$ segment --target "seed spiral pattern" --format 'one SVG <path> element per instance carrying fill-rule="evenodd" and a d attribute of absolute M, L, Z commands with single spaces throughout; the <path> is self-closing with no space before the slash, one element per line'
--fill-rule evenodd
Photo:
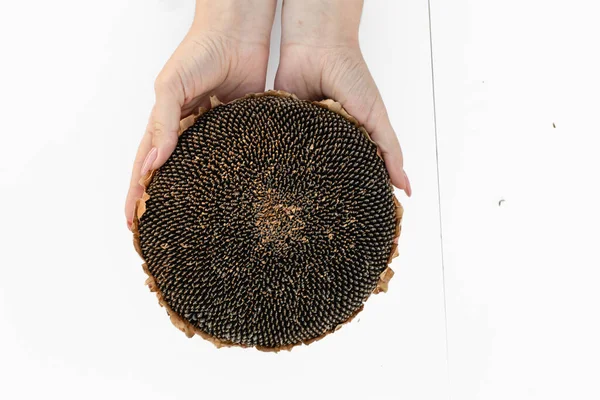
<path fill-rule="evenodd" d="M 240 99 L 205 112 L 180 137 L 174 152 L 165 164 L 155 172 L 146 190 L 145 212 L 138 222 L 139 244 L 148 271 L 167 306 L 195 329 L 224 343 L 275 349 L 310 341 L 334 330 L 362 309 L 363 303 L 376 288 L 380 276 L 386 269 L 397 227 L 396 207 L 387 171 L 374 143 L 347 118 L 324 107 L 291 97 L 265 95 Z"/>

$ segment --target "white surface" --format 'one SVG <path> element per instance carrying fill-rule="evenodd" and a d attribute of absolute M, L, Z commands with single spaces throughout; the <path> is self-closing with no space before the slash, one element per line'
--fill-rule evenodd
<path fill-rule="evenodd" d="M 405 204 L 407 211 L 400 257 L 392 264 L 396 272 L 389 293 L 372 297 L 360 317 L 332 336 L 314 344 L 277 354 L 238 349 L 216 349 L 201 338 L 188 339 L 174 327 L 144 283 L 145 277 L 125 223 L 123 207 L 132 161 L 152 104 L 154 78 L 185 33 L 193 15 L 193 1 L 128 1 L 83 2 L 62 0 L 51 2 L 4 2 L 0 7 L 1 72 L 3 137 L 0 164 L 0 248 L 0 399 L 213 398 L 311 399 L 320 398 L 439 398 L 447 390 L 434 150 L 426 4 L 388 4 L 386 9 L 370 3 L 365 10 L 362 40 L 368 60 L 388 102 L 397 130 L 402 133 L 417 195 Z M 275 71 L 276 57 L 270 65 L 270 81 Z"/>
<path fill-rule="evenodd" d="M 596 40 L 600 35 L 595 2 L 432 0 L 433 43 L 448 330 L 449 366 L 447 362 L 428 14 L 427 1 L 367 1 L 361 31 L 362 49 L 383 94 L 403 147 L 415 195 L 410 200 L 401 195 L 406 211 L 400 248 L 389 293 L 372 297 L 359 319 L 318 343 L 277 354 L 238 349 L 218 349 L 198 338 L 188 339 L 174 327 L 143 283 L 145 279 L 122 213 L 132 160 L 152 104 L 154 77 L 182 38 L 192 18 L 193 0 L 116 1 L 93 2 L 59 1 L 3 2 L 0 6 L 0 109 L 3 132 L 0 162 L 0 399 L 211 398 L 315 399 L 326 398 L 437 399 L 600 399 L 599 255 L 598 160 L 599 61 Z M 270 62 L 268 82 L 272 82 L 278 54 Z"/>
<path fill-rule="evenodd" d="M 439 148 L 444 252 L 446 281 L 450 378 L 452 399 L 600 399 L 600 267 L 599 156 L 600 69 L 598 3 L 590 1 L 550 1 L 432 0 L 433 45 Z"/>

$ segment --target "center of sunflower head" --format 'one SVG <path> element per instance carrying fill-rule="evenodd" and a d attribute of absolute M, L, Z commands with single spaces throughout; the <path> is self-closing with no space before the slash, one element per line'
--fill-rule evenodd
<path fill-rule="evenodd" d="M 288 201 L 275 189 L 270 188 L 263 190 L 256 190 L 257 201 L 254 203 L 255 219 L 255 225 L 258 232 L 260 243 L 264 245 L 270 244 L 277 248 L 282 249 L 287 248 L 292 242 L 307 241 L 304 232 L 305 224 L 302 217 L 302 207 L 292 204 Z"/>

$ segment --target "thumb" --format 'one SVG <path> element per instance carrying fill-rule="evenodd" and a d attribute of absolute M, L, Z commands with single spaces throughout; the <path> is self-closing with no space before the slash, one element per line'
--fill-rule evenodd
<path fill-rule="evenodd" d="M 380 105 L 381 118 L 378 118 L 377 123 L 373 125 L 369 131 L 373 140 L 378 144 L 391 179 L 392 183 L 397 187 L 403 190 L 410 198 L 412 191 L 409 179 L 404 169 L 404 162 L 401 147 L 396 134 L 392 126 L 384 106 L 382 102 Z"/>
<path fill-rule="evenodd" d="M 381 97 L 373 81 L 371 80 L 367 92 L 371 92 L 375 100 L 369 107 L 365 107 L 363 99 L 369 96 L 354 96 L 349 98 L 342 104 L 349 113 L 361 121 L 372 139 L 378 146 L 393 185 L 402 190 L 410 197 L 412 193 L 410 182 L 404 168 L 403 156 L 400 144 L 396 134 L 392 126 L 385 106 Z"/>
<path fill-rule="evenodd" d="M 125 208 L 128 228 L 131 228 L 136 201 L 142 196 L 143 188 L 139 183 L 141 177 L 149 171 L 161 167 L 173 151 L 177 143 L 182 100 L 184 96 L 177 96 L 176 92 L 170 91 L 166 86 L 156 85 L 156 101 L 151 113 L 144 135 L 137 152 L 131 177 Z"/>
<path fill-rule="evenodd" d="M 362 123 L 372 139 L 378 146 L 393 185 L 402 190 L 410 197 L 412 193 L 411 185 L 404 169 L 403 156 L 399 141 L 391 124 L 390 119 L 381 95 L 369 70 L 362 56 L 359 52 L 353 53 L 334 54 L 330 73 L 326 77 L 322 84 L 325 95 L 331 94 L 333 99 L 338 100 L 347 111 Z"/>
<path fill-rule="evenodd" d="M 156 169 L 163 165 L 172 153 L 177 145 L 180 118 L 181 114 L 181 104 L 175 94 L 166 89 L 157 86 L 156 93 L 156 102 L 151 115 L 148 127 L 151 138 L 151 148 L 146 157 L 142 166 L 141 175 L 145 175 L 148 171 Z"/>

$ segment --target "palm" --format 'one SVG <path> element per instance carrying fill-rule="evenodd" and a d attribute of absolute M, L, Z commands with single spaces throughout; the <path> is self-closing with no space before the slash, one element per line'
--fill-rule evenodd
<path fill-rule="evenodd" d="M 165 70 L 174 68 L 179 79 L 173 79 L 172 74 L 164 78 L 169 85 L 174 85 L 173 89 L 184 95 L 184 102 L 182 108 L 182 117 L 188 115 L 200 106 L 207 106 L 209 102 L 209 97 L 215 95 L 225 102 L 242 96 L 251 92 L 258 92 L 264 89 L 268 56 L 268 50 L 265 46 L 245 43 L 234 39 L 216 35 L 210 36 L 204 35 L 200 38 L 186 37 L 169 62 Z"/>

